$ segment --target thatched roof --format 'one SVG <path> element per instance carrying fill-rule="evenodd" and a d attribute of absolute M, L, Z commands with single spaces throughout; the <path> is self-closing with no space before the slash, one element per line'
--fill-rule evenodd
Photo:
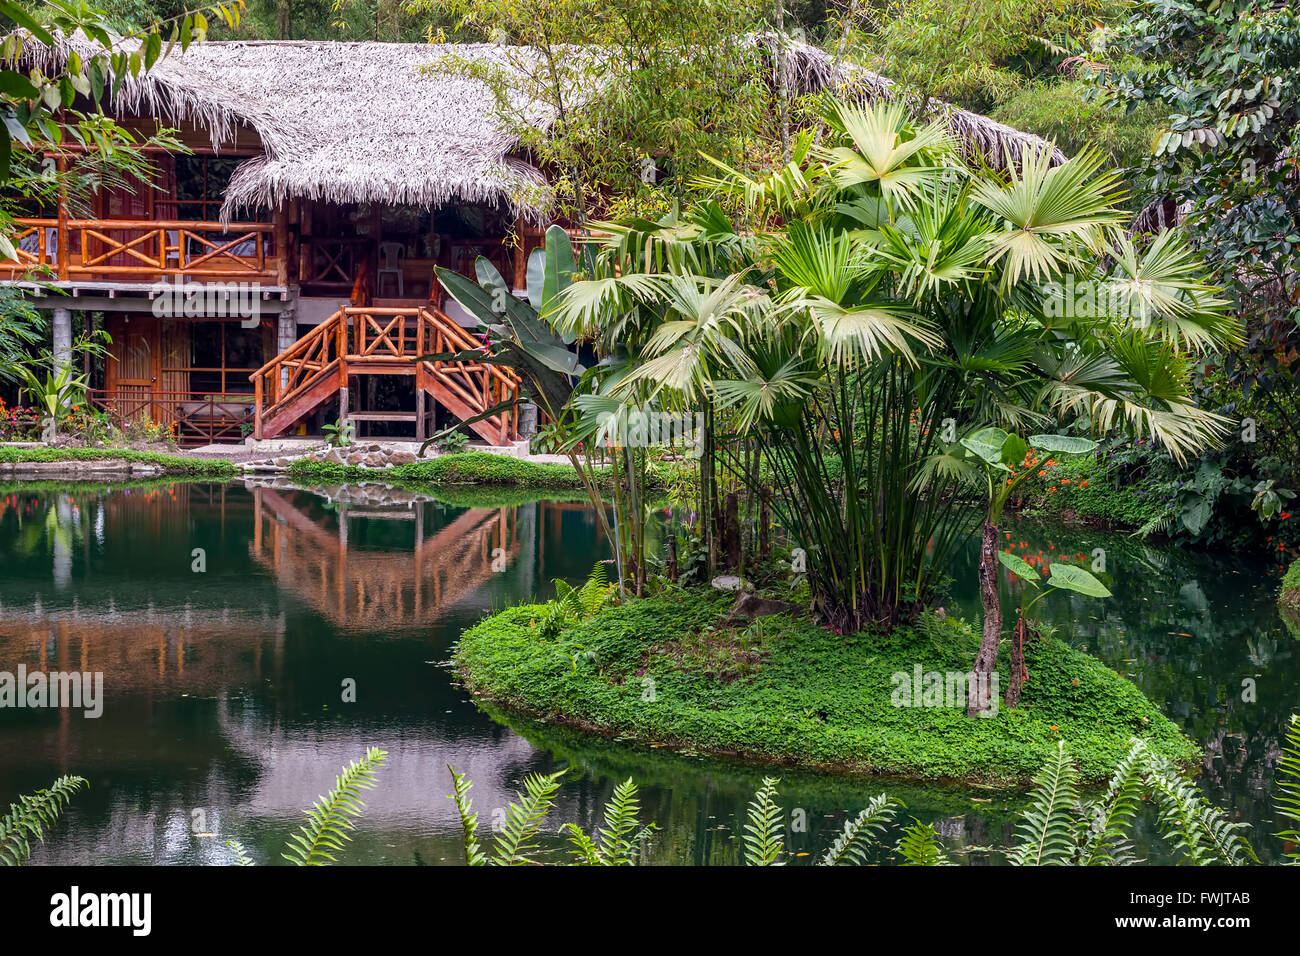
<path fill-rule="evenodd" d="M 157 116 L 171 122 L 191 121 L 211 132 L 215 147 L 230 139 L 236 126 L 246 124 L 260 136 L 266 153 L 243 164 L 232 178 L 222 213 L 228 219 L 238 207 L 276 205 L 289 197 L 435 207 L 454 201 L 496 203 L 536 221 L 545 218 L 551 196 L 543 173 L 516 152 L 517 139 L 501 119 L 487 84 L 451 69 L 436 68 L 447 58 L 485 62 L 507 71 L 530 53 L 524 48 L 487 44 L 416 44 L 315 41 L 228 41 L 197 44 L 159 60 L 149 72 L 123 82 L 111 105 L 122 114 Z M 871 99 L 895 96 L 888 79 L 841 63 L 816 47 L 787 41 L 783 61 L 789 89 L 803 93 L 834 86 Z M 1046 142 L 970 112 L 935 103 L 931 110 L 944 112 L 956 133 L 999 165 L 1009 144 L 1018 159 L 1022 141 L 1044 149 Z M 90 47 L 79 34 L 49 49 L 31 41 L 27 47 L 33 63 L 49 72 L 62 63 L 70 50 Z M 551 122 L 550 111 L 541 104 L 512 102 L 511 109 L 542 130 Z M 773 36 L 754 35 L 750 42 L 770 56 Z M 573 50 L 573 56 L 595 56 L 591 51 Z"/>

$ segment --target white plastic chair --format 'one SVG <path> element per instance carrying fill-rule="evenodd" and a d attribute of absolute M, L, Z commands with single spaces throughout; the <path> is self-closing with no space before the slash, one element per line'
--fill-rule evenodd
<path fill-rule="evenodd" d="M 384 274 L 389 274 L 395 277 L 398 298 L 404 297 L 404 284 L 401 264 L 405 257 L 405 248 L 402 243 L 390 242 L 379 243 L 379 267 L 376 274 L 376 290 L 382 290 Z"/>

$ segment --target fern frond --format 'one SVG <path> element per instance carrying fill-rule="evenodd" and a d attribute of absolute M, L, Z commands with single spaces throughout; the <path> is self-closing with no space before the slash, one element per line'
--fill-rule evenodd
<path fill-rule="evenodd" d="M 903 836 L 896 848 L 905 861 L 904 865 L 917 866 L 939 866 L 952 865 L 945 855 L 936 830 L 932 824 L 924 824 L 914 818 L 913 824 L 904 828 Z"/>
<path fill-rule="evenodd" d="M 1149 766 L 1149 751 L 1145 742 L 1134 738 L 1128 752 L 1113 772 L 1104 795 L 1097 802 L 1083 805 L 1084 824 L 1080 845 L 1079 863 L 1086 866 L 1099 865 L 1129 865 L 1136 862 L 1128 836 L 1134 819 L 1141 805 L 1146 783 L 1145 776 Z"/>
<path fill-rule="evenodd" d="M 1063 741 L 1058 741 L 1057 753 L 1049 759 L 1034 780 L 1036 789 L 1017 829 L 1018 842 L 1009 857 L 1013 865 L 1062 865 L 1071 862 L 1075 848 L 1073 809 L 1078 801 L 1076 786 L 1077 776 Z"/>
<path fill-rule="evenodd" d="M 496 840 L 495 853 L 490 862 L 494 865 L 505 866 L 521 865 L 532 862 L 526 854 L 537 847 L 533 840 L 553 806 L 560 778 L 565 771 L 558 771 L 550 775 L 532 774 L 525 778 L 523 792 L 515 794 L 518 802 L 511 802 L 507 808 L 503 827 Z"/>
<path fill-rule="evenodd" d="M 893 819 L 898 804 L 885 794 L 880 794 L 871 799 L 866 807 L 852 819 L 847 822 L 818 864 L 829 866 L 845 864 L 863 866 L 866 862 L 866 849 L 876 841 L 888 823 Z"/>
<path fill-rule="evenodd" d="M 486 865 L 487 859 L 480 847 L 477 836 L 478 814 L 472 810 L 472 803 L 469 793 L 473 785 L 466 775 L 459 774 L 448 764 L 448 769 L 452 776 L 454 793 L 447 797 L 455 802 L 461 822 L 463 843 L 467 864 L 471 866 Z"/>
<path fill-rule="evenodd" d="M 74 794 L 87 783 L 84 778 L 77 776 L 64 776 L 55 780 L 51 786 L 29 795 L 20 795 L 17 802 L 10 805 L 9 812 L 0 818 L 0 866 L 23 866 L 31 856 L 30 838 L 43 842 L 45 833 L 52 828 Z"/>
<path fill-rule="evenodd" d="M 1292 849 L 1284 851 L 1284 856 L 1295 865 L 1300 865 L 1300 819 L 1300 716 L 1292 715 L 1285 736 L 1286 744 L 1283 748 L 1278 770 L 1278 788 L 1280 792 L 1276 800 L 1277 813 L 1297 826 L 1276 834 L 1291 845 Z"/>
<path fill-rule="evenodd" d="M 233 852 L 235 859 L 235 865 L 240 866 L 249 866 L 253 865 L 253 860 L 247 853 L 245 848 L 241 842 L 233 839 L 226 841 L 226 846 Z"/>
<path fill-rule="evenodd" d="M 570 852 L 575 859 L 576 865 L 598 866 L 605 865 L 598 846 L 576 823 L 565 823 L 561 830 L 569 834 Z"/>
<path fill-rule="evenodd" d="M 1157 802 L 1157 822 L 1161 833 L 1179 856 L 1178 863 L 1190 865 L 1211 865 L 1217 863 L 1236 866 L 1258 861 L 1253 849 L 1239 831 L 1247 829 L 1247 824 L 1230 822 L 1222 811 L 1211 805 L 1191 783 L 1177 775 L 1165 762 L 1153 754 L 1150 759 L 1151 769 L 1148 785 Z"/>
<path fill-rule="evenodd" d="M 776 801 L 778 778 L 764 777 L 760 788 L 748 807 L 747 820 L 743 836 L 746 864 L 757 866 L 784 865 L 779 859 L 784 849 L 784 844 L 781 809 Z"/>
<path fill-rule="evenodd" d="M 1132 533 L 1132 537 L 1144 539 L 1153 534 L 1163 534 L 1172 526 L 1175 516 L 1171 512 L 1152 517 Z"/>
<path fill-rule="evenodd" d="M 297 866 L 322 865 L 337 862 L 334 853 L 342 850 L 351 839 L 349 831 L 355 828 L 351 821 L 360 817 L 364 811 L 365 803 L 359 798 L 362 791 L 376 787 L 376 771 L 386 761 L 387 751 L 371 746 L 362 759 L 347 764 L 337 778 L 335 788 L 317 800 L 311 809 L 304 811 L 309 820 L 296 833 L 290 836 L 286 850 L 282 855 L 284 859 Z"/>
<path fill-rule="evenodd" d="M 600 859 L 606 865 L 635 865 L 638 860 L 641 838 L 653 829 L 653 824 L 645 828 L 640 827 L 638 818 L 640 810 L 637 788 L 631 777 L 618 785 L 605 810 L 605 826 L 598 830 Z"/>

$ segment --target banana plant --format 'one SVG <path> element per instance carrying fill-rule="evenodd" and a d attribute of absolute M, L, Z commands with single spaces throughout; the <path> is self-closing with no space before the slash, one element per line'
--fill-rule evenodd
<path fill-rule="evenodd" d="M 483 256 L 474 262 L 477 282 L 446 268 L 436 267 L 436 276 L 449 295 L 478 321 L 487 338 L 484 348 L 419 356 L 415 361 L 468 361 L 509 367 L 523 378 L 523 392 L 556 421 L 562 417 L 576 381 L 586 371 L 570 347 L 574 337 L 557 335 L 541 316 L 554 299 L 571 284 L 577 265 L 572 242 L 563 228 L 553 224 L 546 233 L 544 246 L 530 253 L 527 272 L 527 302 L 516 297 L 498 270 Z M 515 405 L 515 398 L 497 404 L 455 427 L 459 427 L 497 414 Z M 445 436 L 442 431 L 426 441 L 420 452 Z"/>

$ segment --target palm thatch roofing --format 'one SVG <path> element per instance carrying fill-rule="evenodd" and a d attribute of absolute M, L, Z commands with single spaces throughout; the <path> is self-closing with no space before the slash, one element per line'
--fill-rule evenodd
<path fill-rule="evenodd" d="M 221 215 L 228 220 L 238 207 L 275 206 L 289 198 L 435 208 L 453 202 L 495 204 L 534 221 L 544 220 L 552 199 L 545 175 L 518 150 L 518 136 L 502 116 L 487 82 L 467 75 L 462 64 L 475 61 L 507 75 L 537 51 L 494 44 L 419 44 L 319 41 L 213 41 L 174 51 L 141 76 L 124 80 L 113 96 L 112 108 L 122 115 L 156 116 L 170 123 L 189 121 L 211 132 L 214 148 L 230 141 L 237 126 L 250 126 L 263 142 L 264 154 L 242 163 L 231 180 Z M 779 47 L 786 88 L 798 94 L 833 88 L 849 96 L 873 100 L 897 95 L 890 80 L 838 60 L 816 47 L 787 40 Z M 970 151 L 999 166 L 1028 148 L 1057 150 L 1046 141 L 936 100 L 924 112 L 943 115 Z M 78 33 L 47 47 L 29 40 L 25 49 L 32 64 L 50 73 L 62 65 L 70 52 L 92 53 L 91 43 Z M 511 102 L 511 111 L 542 131 L 552 123 L 552 110 L 540 102 Z M 770 64 L 777 38 L 758 33 L 748 39 Z M 572 56 L 599 57 L 596 51 L 573 49 Z M 600 69 L 582 74 L 601 77 Z"/>

